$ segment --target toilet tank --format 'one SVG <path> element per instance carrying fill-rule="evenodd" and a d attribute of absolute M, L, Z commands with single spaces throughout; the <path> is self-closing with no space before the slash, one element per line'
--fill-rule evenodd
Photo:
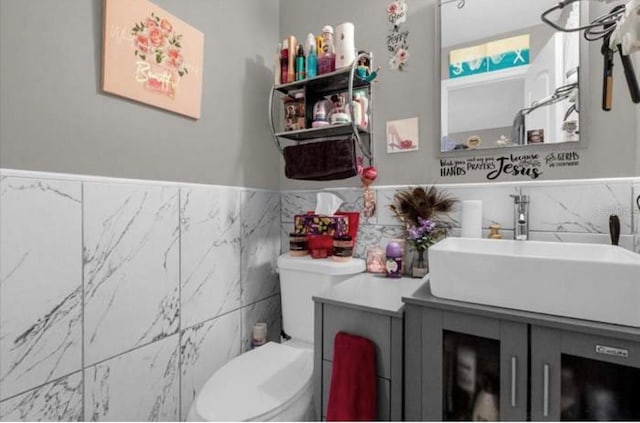
<path fill-rule="evenodd" d="M 278 257 L 278 269 L 280 276 L 281 298 L 282 303 L 283 329 L 292 338 L 311 343 L 314 343 L 314 306 L 312 297 L 333 286 L 365 270 L 366 265 L 364 260 L 355 258 L 347 262 L 339 262 L 328 259 L 313 259 L 309 256 L 301 257 L 293 257 L 285 254 Z"/>

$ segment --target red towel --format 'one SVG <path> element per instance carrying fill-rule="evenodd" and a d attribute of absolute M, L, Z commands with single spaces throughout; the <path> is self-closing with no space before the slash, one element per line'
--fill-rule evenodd
<path fill-rule="evenodd" d="M 334 357 L 327 413 L 326 417 L 327 421 L 376 421 L 376 374 L 375 347 L 372 341 L 362 337 L 340 332 L 336 334 L 334 345 Z"/>

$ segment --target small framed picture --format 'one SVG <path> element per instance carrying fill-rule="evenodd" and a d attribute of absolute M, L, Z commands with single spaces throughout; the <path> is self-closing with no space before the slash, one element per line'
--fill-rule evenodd
<path fill-rule="evenodd" d="M 393 153 L 418 151 L 419 147 L 418 124 L 418 117 L 393 121 L 388 121 L 386 126 L 387 132 L 387 153 Z"/>
<path fill-rule="evenodd" d="M 532 130 L 528 130 L 527 133 L 527 143 L 530 144 L 537 144 L 544 143 L 544 129 L 536 129 Z"/>

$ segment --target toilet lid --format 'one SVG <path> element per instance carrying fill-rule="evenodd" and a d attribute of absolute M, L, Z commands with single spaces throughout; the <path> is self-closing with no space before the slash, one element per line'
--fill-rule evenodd
<path fill-rule="evenodd" d="M 206 383 L 197 397 L 196 410 L 201 418 L 208 421 L 237 421 L 260 420 L 260 416 L 267 414 L 291 401 L 308 385 L 312 376 L 313 364 L 313 354 L 311 350 L 299 349 L 276 343 L 271 342 L 237 357 L 218 370 Z"/>

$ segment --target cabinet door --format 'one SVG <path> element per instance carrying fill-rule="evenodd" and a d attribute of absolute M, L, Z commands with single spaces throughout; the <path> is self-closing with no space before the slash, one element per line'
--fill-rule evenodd
<path fill-rule="evenodd" d="M 526 420 L 527 400 L 527 329 L 526 325 L 459 313 L 443 312 L 425 309 L 422 316 L 423 339 L 422 392 L 422 410 L 423 418 L 437 420 Z"/>
<path fill-rule="evenodd" d="M 599 420 L 640 420 L 640 405 L 638 393 L 640 392 L 640 345 L 619 339 L 543 328 L 533 327 L 531 340 L 532 368 L 531 382 L 532 398 L 531 412 L 533 420 L 579 420 L 584 421 Z"/>

